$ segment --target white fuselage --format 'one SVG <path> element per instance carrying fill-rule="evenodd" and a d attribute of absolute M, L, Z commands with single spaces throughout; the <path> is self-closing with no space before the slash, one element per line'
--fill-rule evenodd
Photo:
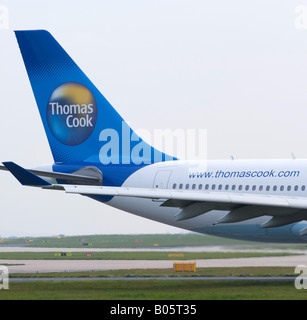
<path fill-rule="evenodd" d="M 222 160 L 218 161 L 195 162 L 183 161 L 171 161 L 149 165 L 135 172 L 124 182 L 123 187 L 175 189 L 184 192 L 211 192 L 289 196 L 306 197 L 307 193 L 307 161 L 303 160 Z M 305 228 L 307 224 L 302 222 L 283 227 L 265 229 L 261 228 L 261 224 L 270 219 L 269 215 L 234 223 L 215 225 L 218 220 L 228 212 L 221 210 L 213 210 L 193 218 L 181 221 L 176 221 L 175 216 L 181 209 L 177 207 L 165 207 L 161 206 L 164 200 L 158 200 L 123 197 L 115 197 L 107 203 L 112 206 L 137 215 L 177 227 L 197 232 L 206 233 L 228 237 L 261 241 L 283 242 L 284 238 L 287 243 L 293 235 L 293 242 L 301 242 L 303 237 L 298 237 L 298 230 Z"/>

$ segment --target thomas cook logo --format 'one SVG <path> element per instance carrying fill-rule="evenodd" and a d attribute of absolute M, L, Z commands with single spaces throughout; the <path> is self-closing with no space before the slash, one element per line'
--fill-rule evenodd
<path fill-rule="evenodd" d="M 91 134 L 95 126 L 97 118 L 97 107 L 95 99 L 90 90 L 80 83 L 73 82 L 69 82 L 61 85 L 54 90 L 49 99 L 47 109 L 47 119 L 49 127 L 52 133 L 57 140 L 66 145 L 73 146 L 78 145 L 85 141 Z"/>

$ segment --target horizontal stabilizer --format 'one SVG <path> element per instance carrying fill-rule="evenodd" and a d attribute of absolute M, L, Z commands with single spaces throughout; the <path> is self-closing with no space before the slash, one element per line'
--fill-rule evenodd
<path fill-rule="evenodd" d="M 44 171 L 32 169 L 24 169 L 32 173 L 37 176 L 57 179 L 58 180 L 65 180 L 73 184 L 82 185 L 86 185 L 101 186 L 102 184 L 102 174 L 100 170 L 95 167 L 85 167 L 71 174 L 67 173 L 54 172 Z M 5 166 L 0 166 L 0 170 L 7 170 L 9 169 Z"/>
<path fill-rule="evenodd" d="M 31 172 L 19 166 L 13 162 L 3 162 L 4 166 L 9 170 L 22 185 L 31 186 L 51 186 L 51 184 L 50 183 Z"/>

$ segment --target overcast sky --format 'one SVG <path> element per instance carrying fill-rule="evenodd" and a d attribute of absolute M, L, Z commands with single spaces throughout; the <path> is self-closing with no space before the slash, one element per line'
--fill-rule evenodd
<path fill-rule="evenodd" d="M 219 0 L 215 1 L 193 0 L 144 0 L 82 1 L 0 0 L 0 8 L 8 8 L 8 30 L 0 17 L 0 77 L 0 161 L 13 161 L 25 167 L 32 167 L 53 162 L 34 98 L 13 31 L 17 29 L 48 29 L 117 110 L 134 128 L 159 129 L 208 129 L 208 159 L 227 159 L 231 155 L 238 159 L 255 158 L 291 158 L 291 151 L 299 158 L 307 158 L 307 0 L 296 1 L 264 0 L 253 1 L 239 0 Z M 0 236 L 97 234 L 178 232 L 180 230 L 122 212 L 81 196 L 23 187 L 8 173 L 0 171 Z"/>

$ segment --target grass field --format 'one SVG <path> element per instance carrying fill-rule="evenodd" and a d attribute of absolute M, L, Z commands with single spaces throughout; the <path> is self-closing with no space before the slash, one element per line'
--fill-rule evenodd
<path fill-rule="evenodd" d="M 152 280 L 131 281 L 127 278 L 136 277 L 173 277 L 182 276 L 181 272 L 176 274 L 169 269 L 136 269 L 134 270 L 121 270 L 71 273 L 10 274 L 10 278 L 33 277 L 102 277 L 124 277 L 128 280 L 116 281 L 95 280 L 79 281 L 52 281 L 10 282 L 9 290 L 0 290 L 0 300 L 136 300 L 140 301 L 149 300 L 258 300 L 307 300 L 307 290 L 296 290 L 293 281 L 262 282 L 258 281 L 210 281 L 184 281 Z M 58 256 L 59 251 L 49 252 L 0 252 L 0 259 L 109 259 L 120 260 L 124 259 L 187 260 L 222 258 L 273 256 L 287 256 L 291 249 L 305 250 L 306 245 L 280 245 L 245 242 L 195 234 L 178 234 L 176 235 L 109 235 L 81 236 L 67 237 L 63 236 L 43 238 L 0 239 L 0 245 L 20 245 L 30 247 L 77 248 L 86 248 L 89 253 L 92 248 L 145 248 L 140 252 L 92 252 L 92 257 L 87 257 L 85 252 L 73 252 L 71 256 Z M 247 268 L 197 268 L 197 273 L 186 273 L 182 275 L 194 277 L 209 276 L 233 277 L 260 276 L 270 277 L 275 276 L 294 277 L 294 268 L 272 267 L 249 267 Z M 184 246 L 219 246 L 232 248 L 231 252 L 218 251 L 214 252 L 174 252 L 171 248 Z M 287 249 L 289 252 L 265 252 L 253 251 L 253 249 L 270 249 Z M 153 251 L 146 251 L 146 248 L 160 248 L 167 247 L 171 250 L 161 252 Z M 169 257 L 169 254 L 175 254 L 182 253 L 183 257 Z M 235 250 L 248 248 L 250 252 L 235 251 Z"/>
<path fill-rule="evenodd" d="M 296 290 L 293 280 L 271 282 L 247 280 L 242 282 L 237 280 L 231 281 L 190 281 L 186 280 L 182 281 L 152 280 L 131 281 L 127 280 L 117 281 L 92 280 L 82 281 L 47 281 L 16 283 L 11 280 L 9 290 L 0 290 L 0 300 L 114 300 L 216 300 L 307 300 L 307 290 Z M 195 277 L 200 276 L 242 277 L 251 276 L 263 276 L 268 277 L 275 276 L 294 277 L 294 268 L 284 267 L 243 267 L 241 268 L 198 268 L 197 273 L 184 273 L 185 276 Z M 181 276 L 183 274 L 176 274 L 167 269 L 137 270 L 123 270 L 109 271 L 68 273 L 12 275 L 12 277 L 68 277 L 138 277 L 142 276 L 151 277 Z"/>
<path fill-rule="evenodd" d="M 92 235 L 70 236 L 65 236 L 63 235 L 51 237 L 37 237 L 33 238 L 29 237 L 25 238 L 7 239 L 3 239 L 2 245 L 8 244 L 11 245 L 17 244 L 26 245 L 29 247 L 52 247 L 75 248 L 84 248 L 88 247 L 97 248 L 131 248 L 154 247 L 166 247 L 189 246 L 195 246 L 218 245 L 227 243 L 227 245 L 232 245 L 241 243 L 240 241 L 224 239 L 192 233 L 186 234 L 164 234 L 114 235 Z"/>
<path fill-rule="evenodd" d="M 221 238 L 212 236 L 193 233 L 189 233 L 185 234 L 155 234 L 123 235 L 92 235 L 70 236 L 39 237 L 15 238 L 10 238 L 0 239 L 0 245 L 23 245 L 29 247 L 38 247 L 69 248 L 146 248 L 173 247 L 196 246 L 233 246 L 240 247 L 251 246 L 255 248 L 277 248 L 285 248 L 283 247 L 300 249 L 302 248 L 306 248 L 306 245 L 289 245 L 261 243 L 250 242 Z"/>
<path fill-rule="evenodd" d="M 45 273 L 15 274 L 10 275 L 11 278 L 19 278 L 23 277 L 30 278 L 48 278 L 52 277 L 61 278 L 69 278 L 74 277 L 79 278 L 120 277 L 120 278 L 127 277 L 127 278 L 134 277 L 211 277 L 294 277 L 294 269 L 291 267 L 227 267 L 211 268 L 205 267 L 207 268 L 197 268 L 195 273 L 185 272 L 187 273 L 175 272 L 170 269 L 149 269 L 111 270 L 87 272 L 67 272 Z"/>
<path fill-rule="evenodd" d="M 0 300 L 20 300 L 24 299 L 29 300 L 94 300 L 214 300 L 218 299 L 245 300 L 306 300 L 307 298 L 307 292 L 295 289 L 294 284 L 290 282 L 279 281 L 275 282 L 243 281 L 171 281 L 146 280 L 142 281 L 54 281 L 40 282 L 10 283 L 10 289 L 0 291 Z"/>

